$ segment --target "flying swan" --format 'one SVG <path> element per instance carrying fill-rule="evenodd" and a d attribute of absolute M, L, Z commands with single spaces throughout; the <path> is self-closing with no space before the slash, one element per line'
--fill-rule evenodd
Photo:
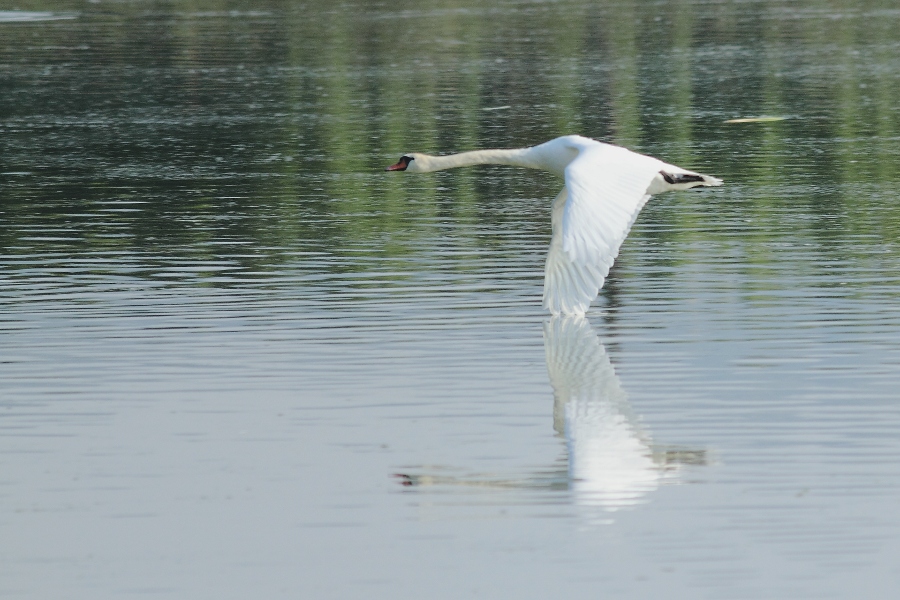
<path fill-rule="evenodd" d="M 554 314 L 583 315 L 599 291 L 637 215 L 652 195 L 667 191 L 688 189 L 693 187 L 722 185 L 722 180 L 693 172 L 623 148 L 576 135 L 568 135 L 529 148 L 479 150 L 444 156 L 415 153 L 404 154 L 399 161 L 385 170 L 421 173 L 481 164 L 500 164 L 545 170 L 564 177 L 565 186 L 553 202 L 551 215 L 552 235 L 545 270 L 543 306 Z"/>

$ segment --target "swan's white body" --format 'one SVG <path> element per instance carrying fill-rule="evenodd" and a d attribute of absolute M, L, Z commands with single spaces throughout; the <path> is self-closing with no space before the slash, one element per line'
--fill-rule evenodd
<path fill-rule="evenodd" d="M 533 147 L 507 150 L 481 150 L 445 156 L 435 156 L 413 153 L 404 155 L 399 163 L 387 169 L 422 173 L 481 164 L 502 164 L 545 170 L 564 177 L 565 186 L 553 202 L 551 215 L 552 235 L 545 271 L 543 305 L 553 314 L 583 314 L 597 295 L 635 219 L 652 194 L 701 186 L 717 186 L 723 184 L 720 179 L 696 173 L 620 147 L 571 134 Z"/>

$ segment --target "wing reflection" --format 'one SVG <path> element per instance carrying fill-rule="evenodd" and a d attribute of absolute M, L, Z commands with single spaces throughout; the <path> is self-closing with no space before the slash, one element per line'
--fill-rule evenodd
<path fill-rule="evenodd" d="M 397 474 L 402 484 L 408 486 L 432 486 L 447 485 L 489 488 L 571 490 L 575 503 L 590 510 L 613 511 L 637 504 L 665 480 L 675 480 L 682 465 L 706 465 L 706 451 L 656 445 L 631 409 L 627 396 L 602 344 L 586 318 L 575 316 L 556 316 L 544 324 L 544 340 L 548 373 L 554 393 L 553 427 L 567 442 L 568 470 L 552 469 L 522 478 L 505 478 L 484 474 L 450 475 L 451 469 L 429 469 L 425 472 Z"/>
<path fill-rule="evenodd" d="M 587 320 L 582 317 L 554 317 L 543 327 L 548 371 L 554 394 L 554 428 L 566 438 L 568 453 L 570 486 L 578 504 L 613 510 L 638 503 L 646 494 L 656 489 L 663 478 L 673 477 L 681 464 L 706 464 L 705 452 L 656 447 L 632 411 L 620 381 L 603 346 Z"/>

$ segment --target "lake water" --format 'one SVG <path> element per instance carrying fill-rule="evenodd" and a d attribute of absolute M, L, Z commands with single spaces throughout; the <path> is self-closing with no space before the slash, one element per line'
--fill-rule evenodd
<path fill-rule="evenodd" d="M 895 598 L 900 588 L 900 106 L 900 12 L 892 2 L 711 1 L 326 3 L 195 1 L 20 1 L 0 9 L 0 598 L 581 598 L 764 599 Z M 562 183 L 549 174 L 490 166 L 421 176 L 382 172 L 402 153 L 528 146 L 570 132 L 613 142 L 725 179 L 726 187 L 658 196 L 644 209 L 587 320 L 550 318 L 539 307 L 551 201 Z"/>

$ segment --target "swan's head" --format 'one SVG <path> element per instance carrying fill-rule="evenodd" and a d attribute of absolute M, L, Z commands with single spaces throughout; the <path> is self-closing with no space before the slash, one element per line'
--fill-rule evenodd
<path fill-rule="evenodd" d="M 412 153 L 402 155 L 397 163 L 386 168 L 385 171 L 407 171 L 417 173 L 428 172 L 426 167 L 427 159 L 427 155 Z"/>

